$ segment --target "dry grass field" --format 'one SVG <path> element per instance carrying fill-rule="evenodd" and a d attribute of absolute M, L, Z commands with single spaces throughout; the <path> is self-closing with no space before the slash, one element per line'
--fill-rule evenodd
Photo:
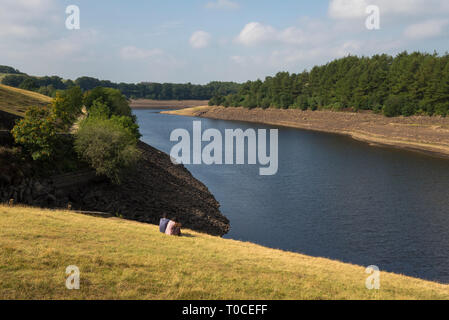
<path fill-rule="evenodd" d="M 157 226 L 113 218 L 106 219 L 82 215 L 71 212 L 45 210 L 23 207 L 0 206 L 0 299 L 254 299 L 449 299 L 449 286 L 389 273 L 381 273 L 381 290 L 366 290 L 365 283 L 367 276 L 363 267 L 266 248 L 254 244 L 222 239 L 186 230 L 184 237 L 170 237 L 159 233 Z M 76 265 L 80 268 L 81 290 L 68 290 L 65 286 L 65 270 L 68 265 Z"/>
<path fill-rule="evenodd" d="M 51 98 L 32 91 L 28 91 L 3 85 L 0 84 L 0 110 L 20 116 L 24 116 L 25 112 L 29 107 L 34 106 L 43 106 L 47 105 L 51 102 Z"/>

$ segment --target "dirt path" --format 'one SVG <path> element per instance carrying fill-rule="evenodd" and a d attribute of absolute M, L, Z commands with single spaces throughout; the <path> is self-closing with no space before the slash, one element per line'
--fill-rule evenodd
<path fill-rule="evenodd" d="M 435 155 L 449 158 L 449 118 L 420 116 L 389 118 L 371 113 L 359 113 L 320 111 L 282 110 L 276 109 L 254 109 L 214 107 L 205 106 L 173 111 L 167 111 L 162 113 L 226 120 L 246 121 L 250 122 L 289 127 L 346 135 L 358 140 L 373 144 L 393 147 L 428 153 Z"/>

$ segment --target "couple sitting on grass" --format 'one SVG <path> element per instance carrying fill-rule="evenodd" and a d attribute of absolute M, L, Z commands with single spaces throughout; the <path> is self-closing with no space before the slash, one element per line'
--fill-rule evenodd
<path fill-rule="evenodd" d="M 181 236 L 181 223 L 178 223 L 176 218 L 171 219 L 173 220 L 168 219 L 166 215 L 164 214 L 159 224 L 160 232 L 169 235 L 177 236 Z"/>

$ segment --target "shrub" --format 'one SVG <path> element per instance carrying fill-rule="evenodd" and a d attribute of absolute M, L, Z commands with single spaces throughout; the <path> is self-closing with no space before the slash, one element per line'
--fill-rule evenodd
<path fill-rule="evenodd" d="M 449 105 L 448 103 L 437 103 L 435 106 L 435 114 L 445 117 L 448 115 Z"/>
<path fill-rule="evenodd" d="M 299 95 L 296 100 L 296 104 L 300 110 L 305 111 L 309 108 L 309 103 L 308 98 L 303 95 Z"/>
<path fill-rule="evenodd" d="M 100 102 L 106 105 L 110 109 L 110 113 L 114 115 L 125 116 L 132 117 L 132 112 L 128 101 L 124 95 L 117 89 L 98 87 L 86 93 L 84 99 L 84 104 L 89 112 L 95 101 Z"/>
<path fill-rule="evenodd" d="M 137 140 L 130 130 L 122 125 L 117 119 L 97 119 L 93 120 L 87 119 L 81 125 L 76 135 L 75 144 L 75 149 L 79 156 L 90 164 L 96 171 L 98 175 L 103 175 L 107 177 L 116 184 L 120 184 L 124 173 L 134 164 L 138 161 L 140 154 L 137 148 Z"/>
<path fill-rule="evenodd" d="M 270 99 L 266 97 L 267 98 L 263 98 L 260 104 L 260 107 L 263 109 L 267 109 L 269 108 L 271 103 Z"/>
<path fill-rule="evenodd" d="M 111 114 L 110 115 L 110 110 L 106 104 L 104 103 L 99 99 L 94 101 L 89 111 L 89 118 L 94 119 L 106 119 L 110 118 Z"/>
<path fill-rule="evenodd" d="M 401 114 L 407 117 L 414 115 L 416 112 L 417 111 L 416 108 L 413 103 L 406 101 L 404 101 L 404 104 L 401 109 Z"/>
<path fill-rule="evenodd" d="M 137 140 L 141 138 L 142 136 L 139 131 L 139 126 L 134 122 L 132 118 L 124 116 L 119 116 L 113 115 L 110 119 L 111 121 L 119 126 L 123 127 L 125 129 L 137 139 Z"/>
<path fill-rule="evenodd" d="M 13 129 L 12 132 L 14 139 L 17 144 L 22 145 L 34 160 L 49 160 L 53 158 L 57 149 L 57 144 L 58 140 L 57 133 L 57 118 L 50 108 L 46 107 L 42 108 L 38 107 L 30 107 L 27 111 L 24 119 L 20 120 Z"/>
<path fill-rule="evenodd" d="M 419 107 L 419 111 L 420 111 L 424 114 L 426 114 L 432 116 L 435 112 L 434 103 L 429 99 L 424 99 L 420 101 L 418 105 Z"/>
<path fill-rule="evenodd" d="M 29 76 L 22 74 L 12 74 L 5 76 L 2 80 L 2 84 L 14 87 L 19 87 L 25 80 L 30 78 Z"/>
<path fill-rule="evenodd" d="M 56 117 L 60 120 L 63 129 L 68 130 L 74 123 L 77 119 L 81 113 L 83 102 L 83 95 L 81 89 L 78 87 L 73 87 L 69 89 L 64 91 L 58 91 L 55 97 L 52 102 L 52 106 Z"/>
<path fill-rule="evenodd" d="M 373 112 L 376 114 L 381 114 L 383 109 L 383 108 L 380 104 L 376 104 L 373 108 Z"/>
<path fill-rule="evenodd" d="M 39 86 L 36 80 L 32 78 L 26 78 L 19 86 L 19 88 L 26 90 L 33 91 L 38 89 L 39 87 Z"/>
<path fill-rule="evenodd" d="M 401 115 L 402 109 L 404 105 L 405 99 L 400 96 L 390 96 L 386 101 L 384 106 L 383 109 L 383 114 L 388 117 L 395 117 Z"/>
<path fill-rule="evenodd" d="M 225 100 L 223 96 L 219 95 L 214 95 L 209 101 L 208 105 L 211 106 L 219 106 L 223 104 Z"/>
<path fill-rule="evenodd" d="M 343 110 L 343 105 L 341 103 L 337 102 L 336 101 L 333 105 L 332 103 L 332 110 L 335 111 L 339 112 Z"/>

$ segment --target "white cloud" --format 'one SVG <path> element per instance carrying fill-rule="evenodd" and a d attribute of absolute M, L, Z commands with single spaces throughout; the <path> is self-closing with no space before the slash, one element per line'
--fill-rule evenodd
<path fill-rule="evenodd" d="M 85 61 L 92 57 L 93 47 L 98 39 L 98 33 L 94 30 L 86 28 L 75 32 L 69 32 L 65 26 L 65 10 L 57 0 L 1 0 L 0 23 L 0 60 L 4 59 L 7 64 L 25 66 L 28 70 L 42 70 L 60 61 Z M 42 62 L 36 64 L 36 60 Z"/>
<path fill-rule="evenodd" d="M 329 6 L 329 14 L 332 18 L 341 19 L 352 18 L 356 18 L 363 17 L 365 10 L 368 5 L 367 0 L 331 0 Z"/>
<path fill-rule="evenodd" d="M 264 43 L 273 41 L 276 37 L 276 31 L 272 26 L 264 25 L 258 22 L 252 22 L 245 25 L 245 26 L 238 36 L 236 40 L 239 43 L 248 46 L 252 46 Z"/>
<path fill-rule="evenodd" d="M 229 0 L 218 0 L 213 2 L 209 2 L 206 4 L 206 8 L 213 9 L 236 9 L 240 7 L 241 6 L 237 3 Z"/>
<path fill-rule="evenodd" d="M 330 17 L 337 19 L 347 19 L 367 17 L 366 8 L 370 5 L 378 5 L 382 14 L 389 15 L 420 15 L 426 13 L 437 13 L 448 12 L 449 8 L 447 0 L 330 0 L 328 11 Z"/>
<path fill-rule="evenodd" d="M 241 56 L 237 55 L 229 57 L 232 63 L 239 65 L 243 68 L 247 66 L 263 69 L 270 68 L 276 72 L 280 70 L 292 70 L 293 67 L 297 73 L 305 68 L 305 65 L 316 64 L 321 64 L 333 59 L 343 57 L 349 54 L 358 54 L 362 48 L 363 44 L 357 41 L 347 41 L 340 44 L 333 44 L 329 43 L 318 46 L 308 46 L 293 48 L 288 48 L 276 49 L 266 53 L 261 52 L 250 56 Z M 304 67 L 298 67 L 302 65 Z"/>
<path fill-rule="evenodd" d="M 204 48 L 208 46 L 209 46 L 210 41 L 211 39 L 211 35 L 208 33 L 204 31 L 197 31 L 193 33 L 189 41 L 191 46 L 196 49 Z"/>
<path fill-rule="evenodd" d="M 419 23 L 411 25 L 407 27 L 404 33 L 405 36 L 410 39 L 421 39 L 437 37 L 443 34 L 445 27 L 449 24 L 449 20 L 445 19 L 437 19 L 435 20 L 429 20 Z"/>
<path fill-rule="evenodd" d="M 62 22 L 62 18 L 57 16 L 58 8 L 58 3 L 54 0 L 2 0 L 0 14 L 0 34 L 1 40 L 12 40 L 19 41 L 23 39 L 32 39 L 37 41 L 44 38 L 48 38 L 50 34 L 54 34 L 57 23 Z M 61 29 L 65 27 L 61 24 Z"/>
<path fill-rule="evenodd" d="M 141 60 L 150 58 L 161 55 L 165 52 L 159 49 L 148 49 L 150 50 L 138 48 L 134 46 L 125 46 L 127 47 L 123 47 L 120 51 L 120 55 L 123 59 L 128 60 Z"/>
<path fill-rule="evenodd" d="M 258 22 L 251 22 L 246 25 L 235 40 L 238 43 L 247 46 L 255 46 L 263 44 L 274 44 L 297 45 L 302 45 L 308 43 L 314 42 L 320 38 L 324 37 L 317 36 L 311 29 L 309 33 L 299 27 L 292 26 L 282 30 L 278 30 L 270 25 L 265 25 Z"/>

